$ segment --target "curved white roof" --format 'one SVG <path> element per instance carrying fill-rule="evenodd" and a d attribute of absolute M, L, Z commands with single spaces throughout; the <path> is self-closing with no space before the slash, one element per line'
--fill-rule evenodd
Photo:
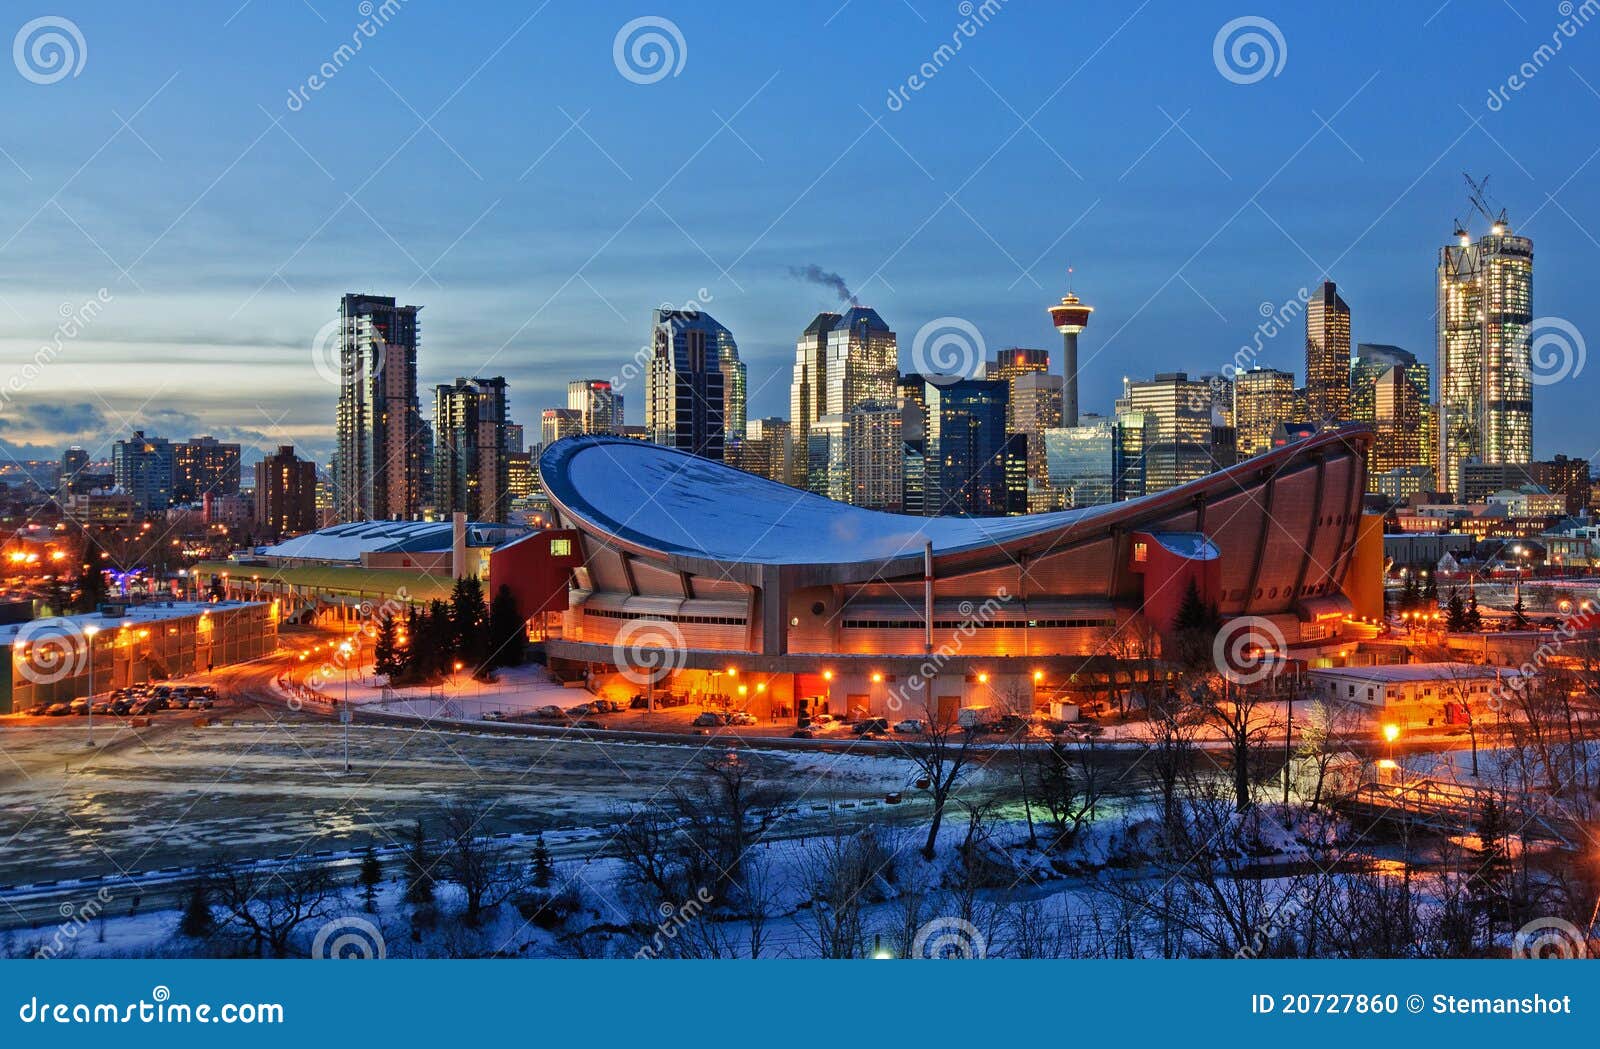
<path fill-rule="evenodd" d="M 548 496 L 568 514 L 617 539 L 658 551 L 729 562 L 781 564 L 827 564 L 884 560 L 920 554 L 930 540 L 936 554 L 951 553 L 1020 538 L 1125 509 L 1126 503 L 1039 515 L 983 518 L 925 517 L 885 513 L 847 505 L 678 450 L 633 439 L 592 435 L 561 440 L 547 448 L 540 459 L 540 475 Z"/>

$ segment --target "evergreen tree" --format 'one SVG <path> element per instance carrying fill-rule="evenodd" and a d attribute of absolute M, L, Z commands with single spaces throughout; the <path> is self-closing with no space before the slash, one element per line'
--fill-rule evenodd
<path fill-rule="evenodd" d="M 1416 573 L 1408 568 L 1404 577 L 1401 599 L 1401 608 L 1403 612 L 1412 612 L 1417 610 L 1420 604 L 1421 596 Z"/>
<path fill-rule="evenodd" d="M 1221 624 L 1221 617 L 1215 605 L 1204 602 L 1200 594 L 1196 580 L 1191 577 L 1175 617 L 1173 629 L 1176 637 L 1180 661 L 1190 666 L 1198 666 L 1210 659 L 1212 644 Z"/>
<path fill-rule="evenodd" d="M 382 880 L 382 865 L 373 847 L 369 844 L 364 852 L 357 880 L 360 887 L 365 909 L 370 913 L 377 913 L 376 901 L 377 889 Z"/>
<path fill-rule="evenodd" d="M 377 673 L 393 677 L 403 669 L 403 665 L 397 644 L 397 628 L 393 616 L 384 616 L 379 624 L 374 642 L 374 666 Z"/>
<path fill-rule="evenodd" d="M 454 633 L 450 606 L 443 601 L 437 599 L 430 602 L 425 621 L 419 656 L 423 678 L 435 680 L 451 672 L 451 665 L 455 655 Z M 417 646 L 419 638 L 413 637 L 412 644 Z"/>
<path fill-rule="evenodd" d="M 435 860 L 428 849 L 422 823 L 419 818 L 414 824 L 411 839 L 406 856 L 406 889 L 404 895 L 405 902 L 418 907 L 431 904 L 434 899 L 434 880 L 431 872 Z"/>
<path fill-rule="evenodd" d="M 1452 587 L 1449 592 L 1446 607 L 1446 625 L 1449 632 L 1461 632 L 1466 630 L 1467 624 L 1467 615 L 1465 606 L 1457 589 Z"/>
<path fill-rule="evenodd" d="M 199 881 L 190 889 L 179 925 L 179 933 L 193 939 L 202 939 L 208 937 L 214 929 L 214 921 L 209 900 L 209 896 L 204 881 Z"/>
<path fill-rule="evenodd" d="M 1426 602 L 1427 608 L 1430 613 L 1437 611 L 1438 602 L 1437 571 L 1433 569 L 1423 568 L 1425 583 L 1423 589 L 1423 596 Z"/>
<path fill-rule="evenodd" d="M 1526 613 L 1524 601 L 1519 590 L 1512 611 L 1512 623 L 1514 629 L 1523 630 L 1529 626 L 1529 619 Z"/>
<path fill-rule="evenodd" d="M 78 591 L 77 611 L 86 613 L 95 611 L 106 599 L 108 592 L 104 572 L 98 568 L 86 564 L 77 581 Z M 94 557 L 95 553 L 91 546 L 85 556 Z"/>
<path fill-rule="evenodd" d="M 551 855 L 541 832 L 537 835 L 532 855 L 532 880 L 534 885 L 539 888 L 548 888 L 552 881 L 554 869 Z"/>
<path fill-rule="evenodd" d="M 487 616 L 481 583 L 476 576 L 466 576 L 456 580 L 451 597 L 449 616 L 451 636 L 451 655 L 475 674 L 484 666 L 489 647 L 489 639 L 487 635 Z"/>
<path fill-rule="evenodd" d="M 1477 631 L 1482 629 L 1482 618 L 1478 606 L 1475 590 L 1471 590 L 1469 594 L 1465 615 L 1465 622 L 1467 631 Z"/>
<path fill-rule="evenodd" d="M 513 667 L 523 664 L 526 639 L 526 628 L 515 598 L 508 586 L 502 584 L 490 604 L 488 623 L 488 633 L 492 647 L 488 660 L 490 667 Z"/>

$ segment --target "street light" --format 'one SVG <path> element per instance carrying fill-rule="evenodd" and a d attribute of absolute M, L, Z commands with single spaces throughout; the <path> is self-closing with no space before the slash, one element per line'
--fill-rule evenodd
<path fill-rule="evenodd" d="M 339 645 L 338 651 L 344 656 L 344 698 L 340 713 L 342 728 L 344 759 L 344 769 L 347 774 L 351 772 L 351 767 L 349 755 L 349 726 L 351 718 L 349 691 L 350 658 L 352 650 L 351 642 L 345 641 Z"/>
<path fill-rule="evenodd" d="M 93 727 L 94 681 L 94 638 L 98 632 L 98 627 L 92 624 L 84 626 L 83 632 L 85 636 L 88 656 L 88 685 L 87 732 L 86 747 L 92 748 L 94 744 L 92 735 Z"/>

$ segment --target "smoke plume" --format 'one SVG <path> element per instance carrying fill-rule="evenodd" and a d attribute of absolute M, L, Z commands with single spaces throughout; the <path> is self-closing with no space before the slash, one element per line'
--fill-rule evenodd
<path fill-rule="evenodd" d="M 853 307 L 861 304 L 842 276 L 836 273 L 824 270 L 813 264 L 802 267 L 789 267 L 790 275 L 804 281 L 832 289 L 841 301 L 847 303 Z"/>

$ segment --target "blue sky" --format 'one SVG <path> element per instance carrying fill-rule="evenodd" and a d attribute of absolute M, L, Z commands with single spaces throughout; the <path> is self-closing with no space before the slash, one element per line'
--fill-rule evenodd
<path fill-rule="evenodd" d="M 645 339 L 651 308 L 696 297 L 735 333 L 749 367 L 753 415 L 786 414 L 794 337 L 833 295 L 790 274 L 808 264 L 837 272 L 900 333 L 903 362 L 919 327 L 942 316 L 967 319 L 993 349 L 1058 343 L 1042 311 L 1064 291 L 1066 264 L 1097 315 L 1083 341 L 1085 410 L 1108 410 L 1123 375 L 1217 370 L 1254 337 L 1262 313 L 1330 274 L 1353 309 L 1355 340 L 1397 343 L 1433 359 L 1433 264 L 1456 219 L 1469 217 L 1462 171 L 1492 175 L 1489 193 L 1536 246 L 1535 310 L 1597 338 L 1600 304 L 1580 282 L 1600 257 L 1600 11 L 1517 89 L 1490 107 L 1488 96 L 1560 30 L 1557 4 L 1503 0 L 1327 5 L 997 3 L 949 60 L 933 59 L 964 19 L 958 4 L 917 0 L 732 3 L 401 3 L 321 88 L 289 100 L 364 21 L 357 4 L 331 0 L 9 5 L 0 40 L 40 15 L 70 20 L 84 40 L 78 74 L 41 84 L 0 62 L 0 380 L 14 378 L 73 310 L 105 289 L 103 310 L 0 402 L 0 441 L 11 455 L 52 454 L 73 441 L 98 451 L 136 424 L 177 438 L 208 431 L 254 444 L 328 449 L 336 392 L 316 368 L 314 341 L 345 290 L 390 294 L 423 306 L 423 382 L 476 373 L 509 377 L 515 415 L 535 430 L 538 409 L 561 402 L 567 378 L 618 376 Z M 1588 415 L 1592 372 L 1536 390 L 1535 453 L 1593 456 L 1600 441 Z M 1268 20 L 1282 37 L 1276 76 L 1223 75 L 1212 54 L 1218 30 L 1241 15 Z M 671 22 L 681 69 L 656 81 L 613 60 L 618 30 L 640 16 Z M 1269 340 L 1261 363 L 1302 371 L 1299 331 Z M 931 60 L 936 73 L 892 108 L 889 94 Z M 642 389 L 626 389 L 630 421 L 642 421 Z"/>

